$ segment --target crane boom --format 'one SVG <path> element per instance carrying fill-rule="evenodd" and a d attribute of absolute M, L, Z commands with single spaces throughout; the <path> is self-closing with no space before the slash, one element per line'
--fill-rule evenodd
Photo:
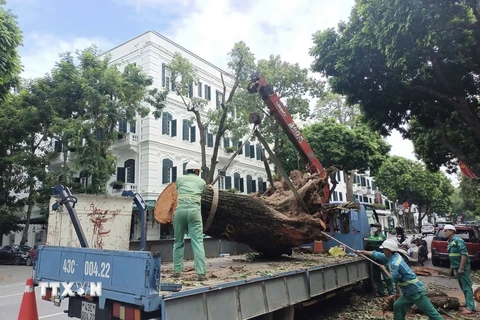
<path fill-rule="evenodd" d="M 305 162 L 307 169 L 307 171 L 313 174 L 319 174 L 320 179 L 328 179 L 328 174 L 293 120 L 290 114 L 278 96 L 273 90 L 272 86 L 268 84 L 260 73 L 255 73 L 251 76 L 251 80 L 247 88 L 250 93 L 259 93 L 262 99 L 267 106 L 269 110 L 288 137 L 302 157 Z M 323 189 L 323 203 L 327 203 L 330 195 L 328 182 Z"/>

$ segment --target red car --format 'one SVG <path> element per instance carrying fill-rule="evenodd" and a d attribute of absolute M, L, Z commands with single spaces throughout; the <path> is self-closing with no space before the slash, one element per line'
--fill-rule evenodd
<path fill-rule="evenodd" d="M 480 230 L 475 226 L 459 226 L 455 226 L 456 230 L 456 236 L 457 236 L 465 241 L 471 264 L 480 265 Z M 443 230 L 443 226 L 440 227 L 432 241 L 431 246 L 432 260 L 432 264 L 437 267 L 441 262 L 445 262 L 449 265 L 449 259 L 447 247 L 447 239 Z"/>

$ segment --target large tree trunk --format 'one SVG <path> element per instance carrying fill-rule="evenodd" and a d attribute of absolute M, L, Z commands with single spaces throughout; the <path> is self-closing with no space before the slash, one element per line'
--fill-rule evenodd
<path fill-rule="evenodd" d="M 258 194 L 250 195 L 238 194 L 219 190 L 219 197 L 218 206 L 213 221 L 206 234 L 215 238 L 220 238 L 247 244 L 254 250 L 270 255 L 278 255 L 284 253 L 290 253 L 292 248 L 316 240 L 326 240 L 325 235 L 321 232 L 325 230 L 325 222 L 321 219 L 328 210 L 321 205 L 321 191 L 324 185 L 324 181 L 315 176 L 304 175 L 298 171 L 292 171 L 292 182 L 297 187 L 299 195 L 304 199 L 310 213 L 305 213 L 298 204 L 295 197 L 282 180 L 275 180 L 275 191 L 271 188 L 260 198 Z M 204 222 L 208 219 L 213 200 L 213 190 L 209 189 L 204 194 L 202 198 L 202 215 Z"/>
<path fill-rule="evenodd" d="M 325 223 L 327 216 L 346 210 L 358 207 L 355 203 L 346 203 L 324 206 L 323 201 L 323 189 L 328 179 L 320 179 L 318 174 L 311 175 L 302 173 L 298 171 L 292 171 L 290 176 L 292 184 L 296 188 L 298 195 L 305 202 L 306 212 L 299 204 L 295 195 L 283 179 L 276 179 L 271 187 L 262 195 L 256 193 L 248 195 L 234 193 L 219 190 L 217 208 L 210 227 L 207 222 L 211 211 L 214 194 L 212 189 L 207 189 L 202 196 L 202 203 L 201 212 L 205 228 L 205 233 L 212 237 L 246 244 L 256 251 L 272 256 L 276 256 L 286 253 L 290 255 L 292 248 L 318 240 L 327 240 L 328 238 L 323 232 L 326 227 Z M 158 198 L 154 213 L 157 221 L 161 223 L 168 223 L 172 221 L 172 215 L 175 210 L 178 195 L 176 189 L 173 185 L 169 185 Z M 334 217 L 332 221 L 338 221 Z"/>

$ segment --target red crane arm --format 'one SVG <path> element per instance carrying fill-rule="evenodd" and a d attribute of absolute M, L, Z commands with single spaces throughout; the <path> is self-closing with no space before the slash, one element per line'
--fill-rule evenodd
<path fill-rule="evenodd" d="M 248 86 L 248 92 L 253 93 L 258 92 L 269 109 L 271 113 L 275 118 L 297 150 L 302 156 L 307 166 L 307 170 L 312 174 L 319 173 L 321 179 L 327 179 L 327 173 L 326 171 L 299 129 L 293 120 L 290 114 L 278 96 L 273 90 L 273 89 L 265 80 L 262 74 L 257 73 L 257 74 L 252 75 L 251 81 Z M 329 196 L 329 185 L 327 183 L 323 191 L 324 195 L 324 203 L 328 202 Z"/>

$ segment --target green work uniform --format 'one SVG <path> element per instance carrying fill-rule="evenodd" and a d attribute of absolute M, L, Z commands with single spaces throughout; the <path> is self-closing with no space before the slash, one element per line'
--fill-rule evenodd
<path fill-rule="evenodd" d="M 464 294 L 467 308 L 472 311 L 476 310 L 475 302 L 473 296 L 472 283 L 470 273 L 471 268 L 470 265 L 470 260 L 464 240 L 456 236 L 449 240 L 447 248 L 448 250 L 450 263 L 452 268 L 457 272 L 457 279 L 459 283 L 460 287 Z M 458 270 L 460 267 L 461 259 L 462 255 L 465 255 L 467 259 L 464 268 L 464 273 L 461 275 L 458 274 Z"/>
<path fill-rule="evenodd" d="M 372 275 L 374 284 L 380 296 L 386 296 L 385 289 L 385 284 L 389 295 L 394 295 L 395 293 L 393 282 L 377 265 L 372 265 Z M 371 235 L 367 241 L 373 243 L 382 243 L 386 238 L 384 234 L 380 232 L 378 235 Z M 388 260 L 387 262 L 381 263 L 389 270 L 389 265 Z M 383 275 L 383 280 L 381 279 Z"/>
<path fill-rule="evenodd" d="M 206 271 L 206 261 L 203 242 L 203 226 L 201 212 L 201 197 L 206 187 L 205 181 L 195 174 L 189 174 L 176 179 L 176 187 L 178 191 L 178 204 L 173 218 L 174 238 L 175 236 L 173 251 L 174 273 L 182 273 L 184 265 L 184 238 L 187 227 L 190 238 L 194 256 L 194 262 L 195 270 L 198 275 L 205 275 Z"/>
<path fill-rule="evenodd" d="M 382 263 L 389 262 L 391 269 L 391 277 L 394 282 L 398 283 L 402 292 L 402 296 L 394 302 L 393 308 L 394 310 L 394 320 L 404 320 L 408 311 L 414 304 L 431 320 L 443 320 L 442 316 L 440 315 L 426 295 L 426 291 L 422 282 L 418 280 L 415 274 L 398 253 L 394 253 L 389 260 L 383 253 L 377 252 L 373 252 L 372 257 L 376 260 Z"/>

